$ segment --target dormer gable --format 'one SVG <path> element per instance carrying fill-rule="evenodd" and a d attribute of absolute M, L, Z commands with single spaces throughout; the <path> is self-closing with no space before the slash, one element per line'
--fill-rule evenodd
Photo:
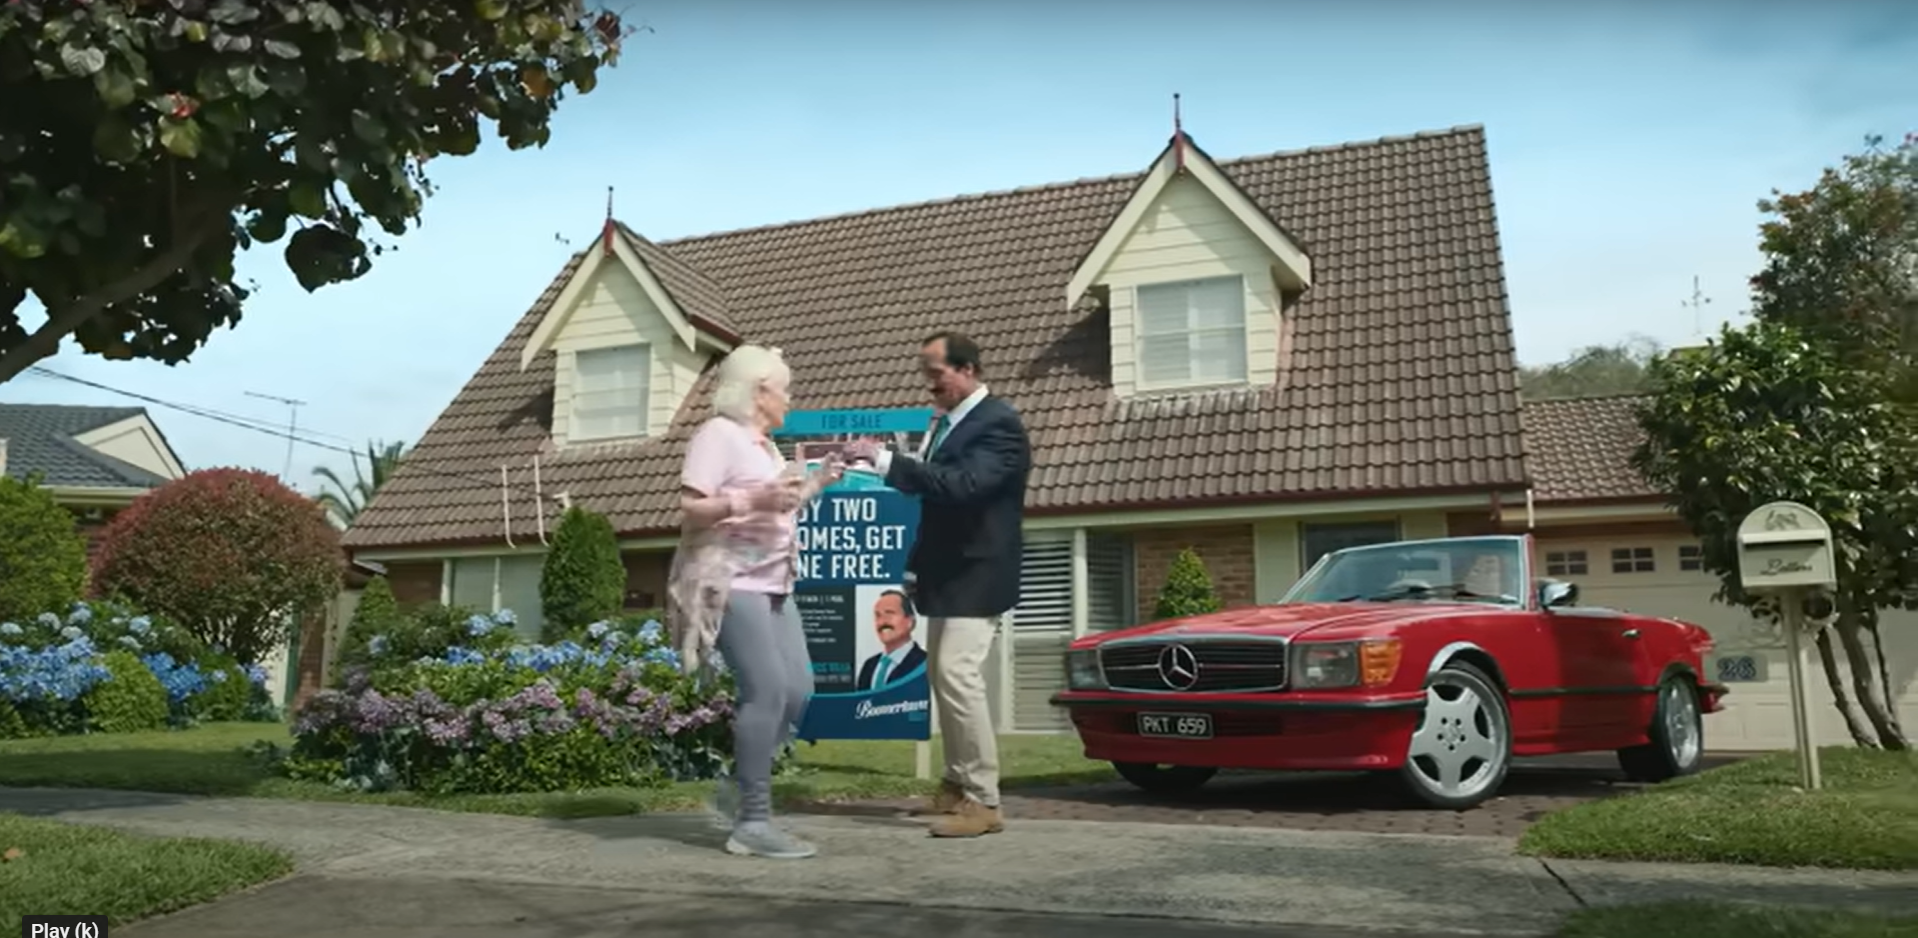
<path fill-rule="evenodd" d="M 629 441 L 664 432 L 712 356 L 728 351 L 741 340 L 728 312 L 723 290 L 702 272 L 611 219 L 538 323 L 519 356 L 522 372 L 548 351 L 555 355 L 552 433 L 556 445 Z"/>
<path fill-rule="evenodd" d="M 1072 307 L 1097 288 L 1111 313 L 1111 379 L 1117 395 L 1276 383 L 1278 377 L 1281 318 L 1289 303 L 1312 285 L 1312 264 L 1308 252 L 1180 130 L 1176 133 L 1069 279 L 1064 300 Z"/>

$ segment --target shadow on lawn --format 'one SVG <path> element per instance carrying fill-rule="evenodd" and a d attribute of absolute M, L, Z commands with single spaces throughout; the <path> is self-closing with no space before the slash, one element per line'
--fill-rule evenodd
<path fill-rule="evenodd" d="M 182 794 L 239 796 L 253 794 L 272 777 L 264 762 L 241 750 L 184 751 L 153 748 L 58 751 L 42 753 L 8 753 L 0 758 L 0 785 L 15 787 L 56 787 L 116 789 Z"/>

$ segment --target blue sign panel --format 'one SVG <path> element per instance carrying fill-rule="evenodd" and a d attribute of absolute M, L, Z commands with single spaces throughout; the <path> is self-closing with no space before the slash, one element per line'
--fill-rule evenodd
<path fill-rule="evenodd" d="M 907 559 L 917 531 L 920 511 L 917 499 L 889 487 L 877 474 L 849 468 L 835 485 L 801 510 L 798 520 L 799 571 L 793 599 L 802 619 L 815 676 L 815 691 L 797 735 L 801 739 L 930 739 L 931 733 L 930 691 L 925 632 L 905 590 Z M 825 432 L 905 432 L 894 428 L 910 423 L 912 432 L 923 431 L 931 418 L 914 412 L 910 421 L 876 422 L 871 430 Z M 826 412 L 887 415 L 900 412 Z"/>
<path fill-rule="evenodd" d="M 851 436 L 925 432 L 934 420 L 935 412 L 931 407 L 875 410 L 816 410 L 794 411 L 787 414 L 781 427 L 774 433 L 778 436 Z"/>

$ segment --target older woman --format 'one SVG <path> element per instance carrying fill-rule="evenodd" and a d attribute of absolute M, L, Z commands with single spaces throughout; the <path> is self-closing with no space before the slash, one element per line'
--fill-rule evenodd
<path fill-rule="evenodd" d="M 682 473 L 682 542 L 675 558 L 668 591 L 669 619 L 685 668 L 696 671 L 710 661 L 715 646 L 735 676 L 738 690 L 734 726 L 736 809 L 722 779 L 713 805 L 732 826 L 726 849 L 734 854 L 786 859 L 812 857 L 815 848 L 770 823 L 772 767 L 776 754 L 802 718 L 814 681 L 800 617 L 791 596 L 797 568 L 796 509 L 839 475 L 836 461 L 811 476 L 789 465 L 767 435 L 782 424 L 788 409 L 790 372 L 777 350 L 747 345 L 733 350 L 719 366 L 713 416 L 696 431 L 688 446 Z"/>

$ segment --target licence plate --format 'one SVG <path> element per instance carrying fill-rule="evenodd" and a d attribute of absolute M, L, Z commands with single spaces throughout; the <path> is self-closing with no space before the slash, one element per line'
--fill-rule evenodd
<path fill-rule="evenodd" d="M 1201 713 L 1139 713 L 1138 718 L 1138 731 L 1141 736 L 1164 738 L 1208 739 L 1213 736 L 1212 715 Z"/>

